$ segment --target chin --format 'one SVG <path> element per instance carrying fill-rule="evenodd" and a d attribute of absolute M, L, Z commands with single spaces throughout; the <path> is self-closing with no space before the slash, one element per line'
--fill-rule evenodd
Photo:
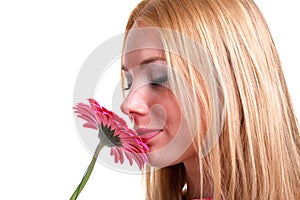
<path fill-rule="evenodd" d="M 187 148 L 183 149 L 176 147 L 178 148 L 166 149 L 161 149 L 154 151 L 152 149 L 148 155 L 148 164 L 153 167 L 157 168 L 161 168 L 170 166 L 178 164 L 184 162 L 193 158 L 198 158 L 197 151 L 196 153 L 195 149 L 192 144 Z M 182 149 L 179 152 L 178 149 Z"/>
<path fill-rule="evenodd" d="M 171 153 L 167 153 L 161 154 L 161 152 L 157 151 L 155 152 L 150 152 L 148 156 L 148 164 L 153 167 L 156 168 L 162 168 L 178 164 L 184 161 L 182 158 L 183 155 L 175 155 Z"/>

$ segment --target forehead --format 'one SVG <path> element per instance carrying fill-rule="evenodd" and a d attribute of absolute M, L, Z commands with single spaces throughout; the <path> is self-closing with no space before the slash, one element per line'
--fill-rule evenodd
<path fill-rule="evenodd" d="M 138 49 L 143 48 L 157 48 L 162 49 L 163 47 L 162 43 L 161 42 L 161 29 L 157 28 L 142 28 L 136 27 L 138 28 L 132 28 L 128 33 L 125 42 L 125 48 L 124 50 L 128 52 Z"/>
<path fill-rule="evenodd" d="M 136 67 L 142 66 L 142 65 L 146 64 L 159 60 L 165 60 L 164 50 L 154 49 L 140 49 L 128 53 L 124 55 L 123 54 L 122 65 L 123 69 L 127 70 L 131 70 Z"/>
<path fill-rule="evenodd" d="M 152 57 L 159 57 L 164 58 L 164 49 L 162 44 L 161 41 L 158 30 L 154 28 L 134 28 L 129 31 L 124 44 L 124 48 L 122 58 L 122 65 L 126 68 L 138 66 L 142 61 L 148 59 Z"/>

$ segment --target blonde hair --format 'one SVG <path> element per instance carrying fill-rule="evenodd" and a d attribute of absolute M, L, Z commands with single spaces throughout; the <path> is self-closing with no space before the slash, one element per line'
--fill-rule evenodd
<path fill-rule="evenodd" d="M 207 175 L 213 181 L 209 184 L 213 190 L 215 199 L 299 199 L 300 177 L 300 139 L 299 126 L 292 105 L 282 70 L 278 54 L 267 25 L 261 13 L 253 1 L 248 0 L 144 0 L 131 12 L 125 31 L 130 31 L 135 21 L 147 27 L 157 27 L 178 32 L 177 39 L 165 32 L 161 33 L 162 43 L 166 51 L 166 56 L 169 64 L 189 82 L 189 95 L 179 93 L 186 90 L 185 85 L 173 75 L 173 88 L 188 121 L 199 119 L 196 130 L 197 134 L 196 148 L 199 152 L 199 167 L 201 188 L 203 192 L 203 181 Z M 179 164 L 144 173 L 146 189 L 147 200 L 184 199 L 183 189 L 186 182 L 184 165 Z M 213 136 L 209 142 L 213 142 L 213 147 L 207 152 L 203 152 L 203 139 L 208 135 Z M 185 36 L 200 44 L 202 49 L 189 44 Z M 190 63 L 185 60 L 200 58 Z M 179 52 L 173 53 L 174 48 Z"/>

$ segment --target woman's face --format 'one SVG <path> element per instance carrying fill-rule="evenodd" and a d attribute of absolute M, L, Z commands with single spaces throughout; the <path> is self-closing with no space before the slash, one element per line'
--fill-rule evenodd
<path fill-rule="evenodd" d="M 168 67 L 165 59 L 164 52 L 160 46 L 161 45 L 147 34 L 134 34 L 134 37 L 127 37 L 123 59 L 122 68 L 125 81 L 125 89 L 126 97 L 121 106 L 122 111 L 132 119 L 134 124 L 134 128 L 143 140 L 149 147 L 150 151 L 149 156 L 149 164 L 158 167 L 163 167 L 179 163 L 196 156 L 196 152 L 193 147 L 191 134 L 187 131 L 188 127 L 187 121 L 182 116 L 181 107 L 174 94 L 169 87 L 169 79 L 167 71 Z M 148 43 L 151 48 L 145 47 Z"/>

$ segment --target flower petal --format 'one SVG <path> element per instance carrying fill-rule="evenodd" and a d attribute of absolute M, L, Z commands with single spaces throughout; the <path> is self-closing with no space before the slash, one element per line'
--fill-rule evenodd
<path fill-rule="evenodd" d="M 98 130 L 98 127 L 93 124 L 89 123 L 85 123 L 84 125 L 83 123 L 83 127 L 90 128 L 97 130 Z"/>
<path fill-rule="evenodd" d="M 121 164 L 125 163 L 124 162 L 124 156 L 122 150 L 118 148 L 111 148 L 111 155 L 113 155 L 115 159 L 115 163 L 118 163 L 120 161 Z"/>
<path fill-rule="evenodd" d="M 113 148 L 112 146 L 110 154 L 113 156 L 116 163 L 120 162 L 121 164 L 124 163 L 124 157 L 126 156 L 131 166 L 134 160 L 141 170 L 145 162 L 147 162 L 147 154 L 149 150 L 146 144 L 142 142 L 142 141 L 136 133 L 136 132 L 128 127 L 125 121 L 116 114 L 108 110 L 100 105 L 96 100 L 92 99 L 88 99 L 90 105 L 82 103 L 79 103 L 73 108 L 75 113 L 80 118 L 86 122 L 82 126 L 88 128 L 97 129 L 100 125 L 105 130 L 101 136 L 108 137 L 104 141 L 110 140 L 111 143 L 104 144 L 110 146 L 116 145 Z"/>

